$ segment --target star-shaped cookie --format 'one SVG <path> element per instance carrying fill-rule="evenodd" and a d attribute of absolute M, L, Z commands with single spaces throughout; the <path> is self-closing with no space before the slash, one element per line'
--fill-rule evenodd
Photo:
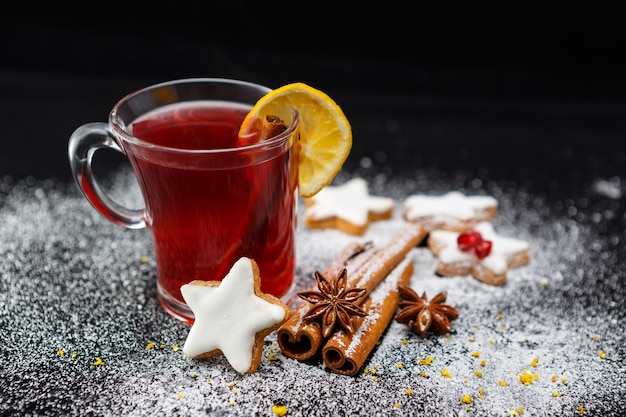
<path fill-rule="evenodd" d="M 443 276 L 450 276 L 471 275 L 483 282 L 493 285 L 503 285 L 506 281 L 506 275 L 508 270 L 528 263 L 530 259 L 529 244 L 521 240 L 502 237 L 495 233 L 493 226 L 490 222 L 480 222 L 470 232 L 480 240 L 489 242 L 489 250 L 483 253 L 467 247 L 463 249 L 463 240 L 458 240 L 462 233 L 444 230 L 435 230 L 430 232 L 427 242 L 428 246 L 438 258 L 437 273 Z"/>
<path fill-rule="evenodd" d="M 393 212 L 394 204 L 393 199 L 384 197 L 370 195 L 366 180 L 356 177 L 338 186 L 327 186 L 310 198 L 305 199 L 306 208 L 305 213 L 305 224 L 311 228 L 334 228 L 353 235 L 363 235 L 371 222 L 390 218 Z"/>
<path fill-rule="evenodd" d="M 437 229 L 451 230 L 461 232 L 469 229 L 479 222 L 491 220 L 497 216 L 498 203 L 496 199 L 490 196 L 468 196 L 458 191 L 451 191 L 442 195 L 412 195 L 406 198 L 404 204 L 404 218 L 408 221 L 421 224 L 429 231 Z"/>
<path fill-rule="evenodd" d="M 183 353 L 190 358 L 203 358 L 223 354 L 234 369 L 241 373 L 254 373 L 261 360 L 264 338 L 286 321 L 290 313 L 290 309 L 277 298 L 260 292 L 260 278 L 258 266 L 252 259 L 243 257 L 236 262 L 222 281 L 193 281 L 181 287 L 181 292 L 187 304 L 193 312 L 195 319 L 183 348 Z"/>

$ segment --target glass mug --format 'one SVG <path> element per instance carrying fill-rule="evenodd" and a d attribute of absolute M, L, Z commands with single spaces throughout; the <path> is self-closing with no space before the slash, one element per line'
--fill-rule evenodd
<path fill-rule="evenodd" d="M 241 256 L 253 258 L 260 267 L 261 291 L 285 298 L 292 288 L 295 274 L 295 253 L 298 114 L 294 109 L 292 120 L 285 121 L 287 129 L 278 135 L 252 145 L 236 147 L 238 132 L 243 119 L 257 100 L 271 90 L 266 87 L 236 80 L 203 78 L 177 80 L 154 85 L 129 94 L 118 102 L 110 112 L 107 123 L 88 123 L 76 129 L 69 139 L 68 154 L 74 179 L 85 197 L 99 213 L 117 225 L 132 229 L 149 228 L 154 242 L 157 271 L 157 291 L 161 306 L 174 317 L 189 323 L 194 321 L 193 313 L 181 298 L 180 287 L 193 280 L 221 280 Z M 129 158 L 146 206 L 140 209 L 130 209 L 115 202 L 100 188 L 92 171 L 92 159 L 95 151 L 110 147 Z"/>

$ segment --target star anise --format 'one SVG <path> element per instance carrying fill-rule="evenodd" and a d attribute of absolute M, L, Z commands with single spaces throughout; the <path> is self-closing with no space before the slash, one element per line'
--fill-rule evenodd
<path fill-rule="evenodd" d="M 429 301 L 428 300 L 425 291 L 421 297 L 411 288 L 404 286 L 398 286 L 400 296 L 402 300 L 399 304 L 401 311 L 396 314 L 395 320 L 400 323 L 408 324 L 416 329 L 419 334 L 424 335 L 430 330 L 434 333 L 443 334 L 452 332 L 450 321 L 455 319 L 459 316 L 459 312 L 453 307 L 444 304 L 447 297 L 447 292 L 441 292 Z"/>
<path fill-rule="evenodd" d="M 313 305 L 303 318 L 305 321 L 319 321 L 324 338 L 330 336 L 337 324 L 349 333 L 353 333 L 352 316 L 364 317 L 368 314 L 355 303 L 367 290 L 359 288 L 347 290 L 347 271 L 344 267 L 331 283 L 318 271 L 314 272 L 317 283 L 318 291 L 312 291 L 298 292 L 298 296 Z"/>

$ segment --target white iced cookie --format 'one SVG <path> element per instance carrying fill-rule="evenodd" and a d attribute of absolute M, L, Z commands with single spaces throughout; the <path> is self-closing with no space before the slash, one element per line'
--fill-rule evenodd
<path fill-rule="evenodd" d="M 393 212 L 394 204 L 393 199 L 384 197 L 370 195 L 367 182 L 361 178 L 354 178 L 341 185 L 325 187 L 312 197 L 305 199 L 305 224 L 311 228 L 334 228 L 353 235 L 363 235 L 371 222 L 390 218 Z"/>
<path fill-rule="evenodd" d="M 503 285 L 506 281 L 506 275 L 508 270 L 528 263 L 530 259 L 529 243 L 521 240 L 501 237 L 496 234 L 491 223 L 482 221 L 471 230 L 462 233 L 444 230 L 435 230 L 430 232 L 427 242 L 428 246 L 438 258 L 437 273 L 443 276 L 452 276 L 471 275 L 479 280 L 492 285 Z"/>
<path fill-rule="evenodd" d="M 203 358 L 219 355 L 224 355 L 232 367 L 240 373 L 252 373 L 256 371 L 261 359 L 264 339 L 270 333 L 279 327 L 289 317 L 290 309 L 276 297 L 260 292 L 260 278 L 258 266 L 252 259 L 243 257 L 236 262 L 222 281 L 193 281 L 181 287 L 181 292 L 187 304 L 193 312 L 195 319 L 184 345 L 183 352 L 189 358 Z"/>
<path fill-rule="evenodd" d="M 404 218 L 408 221 L 421 224 L 429 231 L 437 229 L 451 230 L 461 232 L 469 229 L 479 222 L 491 220 L 497 216 L 498 201 L 490 196 L 469 196 L 457 191 L 451 191 L 443 195 L 438 196 L 426 195 L 411 195 L 404 200 Z"/>

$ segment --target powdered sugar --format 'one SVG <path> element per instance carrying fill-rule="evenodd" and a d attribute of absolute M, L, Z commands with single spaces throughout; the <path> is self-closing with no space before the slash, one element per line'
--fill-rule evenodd
<path fill-rule="evenodd" d="M 530 242 L 531 263 L 510 271 L 504 287 L 489 286 L 469 277 L 439 278 L 435 273 L 436 259 L 423 244 L 407 255 L 416 264 L 410 287 L 431 297 L 440 291 L 448 291 L 447 303 L 458 309 L 461 316 L 452 322 L 454 333 L 448 336 L 420 336 L 409 327 L 392 321 L 361 372 L 355 378 L 334 374 L 315 361 L 303 363 L 282 356 L 272 334 L 265 340 L 263 360 L 255 374 L 240 375 L 221 357 L 203 361 L 187 359 L 176 345 L 182 346 L 190 328 L 166 314 L 157 303 L 153 251 L 149 230 L 123 230 L 98 215 L 72 185 L 52 180 L 12 182 L 10 178 L 0 179 L 0 380 L 0 410 L 3 414 L 36 415 L 273 415 L 272 406 L 285 405 L 289 416 L 332 415 L 460 415 L 501 416 L 580 415 L 579 406 L 589 415 L 619 416 L 626 408 L 625 294 L 623 264 L 619 261 L 621 234 L 606 232 L 606 225 L 619 219 L 619 210 L 610 204 L 622 196 L 612 192 L 608 202 L 582 204 L 583 196 L 557 197 L 534 193 L 511 183 L 477 182 L 461 172 L 450 176 L 435 172 L 417 172 L 411 179 L 380 176 L 369 178 L 371 194 L 392 197 L 397 203 L 392 219 L 371 224 L 362 240 L 372 240 L 378 247 L 387 243 L 405 224 L 399 208 L 406 195 L 429 190 L 435 195 L 454 189 L 496 197 L 500 208 L 494 224 L 500 234 Z M 322 270 L 354 237 L 332 230 L 308 230 L 301 223 L 298 232 L 298 289 L 311 288 L 314 270 Z M 122 171 L 111 179 L 111 187 L 120 199 L 141 205 L 130 174 Z M 539 376 L 526 386 L 519 379 L 526 371 Z M 354 175 L 343 172 L 337 179 L 338 183 Z"/>

